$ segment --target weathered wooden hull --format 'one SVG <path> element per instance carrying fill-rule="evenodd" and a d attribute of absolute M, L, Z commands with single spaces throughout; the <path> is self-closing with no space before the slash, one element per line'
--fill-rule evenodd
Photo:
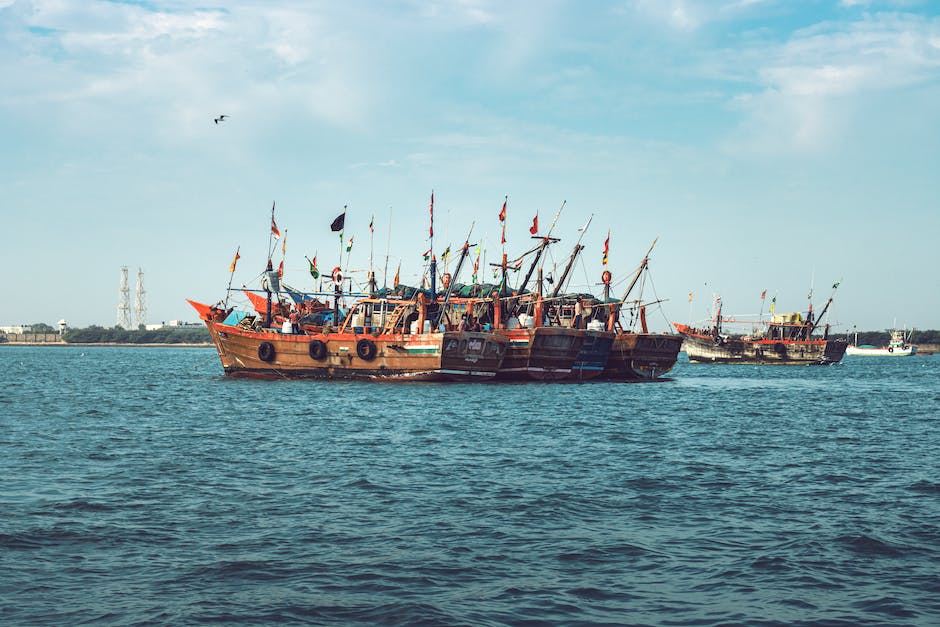
<path fill-rule="evenodd" d="M 450 331 L 444 333 L 371 335 L 349 333 L 307 334 L 283 334 L 268 330 L 260 332 L 206 321 L 226 375 L 269 378 L 350 379 L 458 380 L 467 381 L 493 379 L 506 352 L 507 341 L 502 337 L 486 333 Z"/>
<path fill-rule="evenodd" d="M 678 335 L 624 332 L 616 334 L 602 377 L 609 380 L 656 380 L 671 371 L 677 360 L 682 344 L 682 336 Z"/>
<path fill-rule="evenodd" d="M 569 379 L 581 381 L 593 379 L 601 376 L 605 368 L 614 343 L 615 334 L 611 332 L 590 330 L 583 330 L 584 341 L 572 367 Z"/>
<path fill-rule="evenodd" d="M 503 362 L 496 374 L 497 380 L 527 380 L 556 381 L 568 378 L 584 340 L 583 331 L 561 327 L 537 327 L 495 331 L 510 341 Z"/>
<path fill-rule="evenodd" d="M 845 354 L 847 343 L 843 340 L 764 340 L 724 339 L 718 342 L 709 337 L 685 336 L 683 346 L 692 363 L 733 363 L 756 364 L 805 365 L 826 365 L 839 362 Z"/>

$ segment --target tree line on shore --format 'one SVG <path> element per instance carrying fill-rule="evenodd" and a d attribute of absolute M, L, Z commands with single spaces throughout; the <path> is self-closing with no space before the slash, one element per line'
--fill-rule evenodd
<path fill-rule="evenodd" d="M 147 330 L 142 328 L 129 330 L 121 327 L 115 327 L 107 328 L 95 325 L 84 328 L 68 329 L 61 338 L 67 343 L 81 344 L 98 343 L 129 344 L 188 344 L 211 343 L 211 338 L 206 328 L 164 328 L 152 330 Z M 58 330 L 45 323 L 37 323 L 24 327 L 25 334 L 57 334 Z"/>

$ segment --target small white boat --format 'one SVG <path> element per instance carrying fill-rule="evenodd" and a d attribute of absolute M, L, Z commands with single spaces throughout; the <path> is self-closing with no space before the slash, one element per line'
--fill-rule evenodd
<path fill-rule="evenodd" d="M 857 332 L 855 343 L 848 346 L 846 350 L 846 355 L 853 356 L 908 356 L 916 354 L 917 347 L 909 343 L 910 334 L 905 335 L 905 331 L 895 330 L 891 332 L 890 340 L 887 346 L 878 347 L 870 345 L 857 345 Z"/>

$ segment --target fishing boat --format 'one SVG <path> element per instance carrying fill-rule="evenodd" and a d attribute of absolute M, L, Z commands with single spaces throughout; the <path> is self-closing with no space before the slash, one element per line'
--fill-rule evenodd
<path fill-rule="evenodd" d="M 422 293 L 414 300 L 364 298 L 355 303 L 339 326 L 302 326 L 299 332 L 286 322 L 282 328 L 265 326 L 256 314 L 223 310 L 193 301 L 189 301 L 206 324 L 226 375 L 265 378 L 361 379 L 388 379 L 434 381 L 470 381 L 493 379 L 507 352 L 508 339 L 491 333 L 432 328 Z"/>
<path fill-rule="evenodd" d="M 918 348 L 910 343 L 910 333 L 895 329 L 890 334 L 889 343 L 885 346 L 878 347 L 871 345 L 858 345 L 857 332 L 855 335 L 855 341 L 846 348 L 846 355 L 855 356 L 889 356 L 898 357 L 915 355 Z"/>
<path fill-rule="evenodd" d="M 811 304 L 805 318 L 801 312 L 773 314 L 769 321 L 747 321 L 740 318 L 722 319 L 722 303 L 718 301 L 717 314 L 710 328 L 697 328 L 686 324 L 674 323 L 675 328 L 684 339 L 683 347 L 692 363 L 788 364 L 792 365 L 807 364 L 826 365 L 838 363 L 846 353 L 847 341 L 828 337 L 829 327 L 827 323 L 821 337 L 814 336 L 820 320 L 825 314 L 833 299 L 831 295 L 819 317 L 815 317 Z M 751 333 L 727 333 L 724 327 L 726 323 L 751 324 Z"/>

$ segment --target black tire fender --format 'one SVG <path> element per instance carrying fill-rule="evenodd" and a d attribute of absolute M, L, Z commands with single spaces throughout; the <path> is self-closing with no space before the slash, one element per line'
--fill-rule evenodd
<path fill-rule="evenodd" d="M 275 350 L 274 345 L 270 342 L 262 342 L 258 347 L 258 356 L 262 361 L 269 362 L 273 361 L 275 356 Z"/>
<path fill-rule="evenodd" d="M 322 341 L 317 339 L 310 342 L 308 346 L 308 351 L 311 358 L 315 360 L 319 361 L 325 358 L 327 354 L 327 345 Z"/>
<path fill-rule="evenodd" d="M 356 347 L 357 355 L 362 359 L 366 361 L 370 361 L 375 358 L 377 351 L 376 345 L 372 340 L 365 338 L 358 340 Z"/>

